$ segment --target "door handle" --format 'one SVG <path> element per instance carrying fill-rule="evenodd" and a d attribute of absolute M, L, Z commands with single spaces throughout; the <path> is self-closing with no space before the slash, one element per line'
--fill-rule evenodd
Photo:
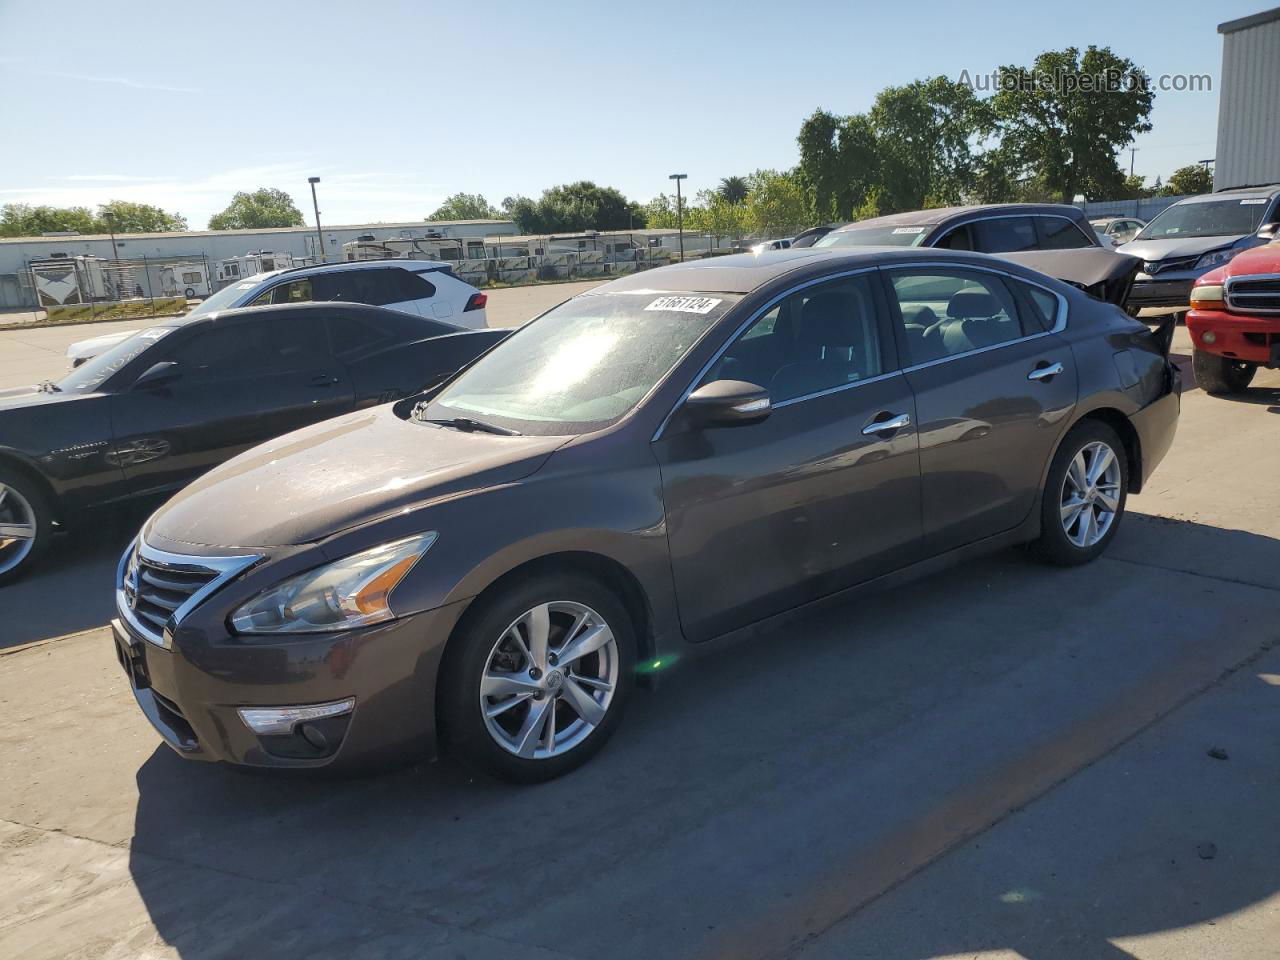
<path fill-rule="evenodd" d="M 1027 379 L 1031 381 L 1041 381 L 1049 379 L 1064 372 L 1064 365 L 1060 362 L 1047 363 L 1042 361 L 1042 365 L 1039 365 L 1027 375 Z"/>
<path fill-rule="evenodd" d="M 892 415 L 885 413 L 879 415 L 887 419 L 874 420 L 866 425 L 862 430 L 863 435 L 872 436 L 901 429 L 910 425 L 912 421 L 908 413 Z"/>

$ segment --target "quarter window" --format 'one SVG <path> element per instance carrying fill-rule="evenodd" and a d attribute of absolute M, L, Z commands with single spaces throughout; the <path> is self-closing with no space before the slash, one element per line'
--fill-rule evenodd
<path fill-rule="evenodd" d="M 992 219 L 976 221 L 970 225 L 974 238 L 974 250 L 987 253 L 997 253 L 1033 250 L 1037 248 L 1037 239 L 1035 225 L 1030 217 L 999 217 Z"/>
<path fill-rule="evenodd" d="M 889 272 L 890 284 L 904 327 L 909 363 L 916 364 L 955 356 L 1018 339 L 1024 334 L 1012 295 L 1004 283 L 996 276 L 962 270 L 921 272 L 904 270 Z"/>
<path fill-rule="evenodd" d="M 726 379 L 746 381 L 768 388 L 774 404 L 858 382 L 885 372 L 871 277 L 865 274 L 809 287 L 788 297 L 753 323 L 722 355 L 702 382 Z"/>

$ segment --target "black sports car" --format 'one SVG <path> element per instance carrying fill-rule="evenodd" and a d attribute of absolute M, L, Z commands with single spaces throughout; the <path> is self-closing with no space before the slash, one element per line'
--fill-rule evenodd
<path fill-rule="evenodd" d="M 86 509 L 154 495 L 167 495 L 215 465 L 266 439 L 343 413 L 408 396 L 458 370 L 507 335 L 505 330 L 471 330 L 382 308 L 345 302 L 242 308 L 175 320 L 143 330 L 79 367 L 58 382 L 0 391 L 0 584 L 29 569 L 48 545 L 55 524 L 65 524 Z"/>

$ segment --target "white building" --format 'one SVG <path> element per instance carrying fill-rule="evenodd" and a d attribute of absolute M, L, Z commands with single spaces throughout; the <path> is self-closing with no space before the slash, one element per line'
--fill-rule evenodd
<path fill-rule="evenodd" d="M 261 251 L 290 254 L 296 259 L 318 260 L 318 242 L 315 227 L 135 234 L 101 235 L 50 236 L 30 238 L 0 238 L 0 309 L 27 309 L 35 307 L 36 297 L 30 279 L 29 262 L 59 256 L 74 257 L 80 255 L 123 260 L 206 261 L 211 265 L 220 260 Z M 447 221 L 344 225 L 323 228 L 325 260 L 333 263 L 343 259 L 342 244 L 370 234 L 380 239 L 438 234 L 443 237 L 498 236 L 516 234 L 515 224 L 506 220 Z"/>
<path fill-rule="evenodd" d="M 1280 21 L 1280 7 L 1221 24 L 1217 31 L 1223 35 L 1223 48 L 1214 185 L 1215 190 L 1243 186 L 1280 183 Z"/>

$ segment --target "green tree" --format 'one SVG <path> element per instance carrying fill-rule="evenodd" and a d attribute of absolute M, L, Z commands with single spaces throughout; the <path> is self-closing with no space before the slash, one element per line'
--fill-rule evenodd
<path fill-rule="evenodd" d="M 128 233 L 171 232 L 185 231 L 187 227 L 187 220 L 179 214 L 171 214 L 159 207 L 143 203 L 114 200 L 98 207 L 97 219 L 102 232 Z"/>
<path fill-rule="evenodd" d="M 536 202 L 525 197 L 508 197 L 504 204 L 508 214 L 525 234 L 540 234 L 578 232 L 589 230 L 621 230 L 645 227 L 645 209 L 628 200 L 616 189 L 597 185 L 589 180 L 556 186 L 546 189 Z"/>
<path fill-rule="evenodd" d="M 685 227 L 696 233 L 709 234 L 715 237 L 741 238 L 748 230 L 746 197 L 749 193 L 749 188 L 742 201 L 732 203 L 726 199 L 722 187 L 714 191 L 705 190 L 698 193 L 696 203 L 685 207 Z M 672 222 L 669 226 L 674 226 L 674 205 L 672 205 Z M 748 183 L 742 177 L 744 186 Z"/>
<path fill-rule="evenodd" d="M 749 188 L 747 181 L 743 176 L 731 176 L 722 179 L 715 193 L 721 201 L 731 205 L 740 204 L 745 201 Z"/>
<path fill-rule="evenodd" d="M 1109 47 L 1088 47 L 1082 55 L 1076 47 L 1042 53 L 1031 67 L 1007 66 L 1001 68 L 1000 88 L 990 100 L 1006 158 L 1020 158 L 1016 178 L 1039 177 L 1056 201 L 1070 202 L 1077 193 L 1099 200 L 1123 191 L 1125 177 L 1116 160 L 1117 152 L 1132 141 L 1136 134 L 1151 130 L 1149 118 L 1154 97 L 1145 75 L 1132 61 L 1114 54 Z"/>
<path fill-rule="evenodd" d="M 675 229 L 677 224 L 676 196 L 660 193 L 641 208 L 646 226 L 657 229 Z M 689 209 L 687 202 L 684 205 L 687 213 Z"/>
<path fill-rule="evenodd" d="M 427 218 L 429 221 L 456 220 L 496 219 L 502 218 L 502 212 L 490 205 L 483 195 L 477 194 L 457 193 L 450 196 Z"/>
<path fill-rule="evenodd" d="M 1165 196 L 1177 196 L 1209 193 L 1213 192 L 1213 175 L 1205 165 L 1193 164 L 1179 168 L 1173 172 L 1160 192 Z"/>
<path fill-rule="evenodd" d="M 841 118 L 821 109 L 804 121 L 797 139 L 800 150 L 800 162 L 796 171 L 796 176 L 813 209 L 815 219 L 824 221 L 852 219 L 855 212 L 863 206 L 870 191 L 878 184 L 880 167 L 875 133 L 867 116 L 857 115 Z"/>
<path fill-rule="evenodd" d="M 84 207 L 59 208 L 45 205 L 33 206 L 26 204 L 5 204 L 0 210 L 0 237 L 33 237 L 55 232 L 75 232 L 90 234 L 97 232 L 97 222 L 92 212 Z"/>
<path fill-rule="evenodd" d="M 798 232 L 813 221 L 812 209 L 805 191 L 798 177 L 789 172 L 785 173 L 772 170 L 760 170 L 748 177 L 749 191 L 745 204 L 744 226 L 750 231 L 764 237 L 776 237 Z"/>
<path fill-rule="evenodd" d="M 1125 177 L 1118 199 L 1144 199 L 1155 195 L 1154 190 L 1145 186 L 1145 176 L 1135 174 Z"/>
<path fill-rule="evenodd" d="M 304 222 L 301 212 L 288 194 L 276 188 L 261 188 L 251 193 L 237 191 L 228 207 L 210 218 L 208 228 L 214 230 L 246 229 L 301 226 Z"/>

